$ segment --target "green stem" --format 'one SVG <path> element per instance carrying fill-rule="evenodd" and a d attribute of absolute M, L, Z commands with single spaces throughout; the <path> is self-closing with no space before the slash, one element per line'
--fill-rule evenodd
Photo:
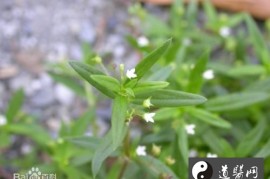
<path fill-rule="evenodd" d="M 121 169 L 119 174 L 118 179 L 121 179 L 123 176 L 126 169 L 128 165 L 128 159 L 130 155 L 129 147 L 130 141 L 130 137 L 129 130 L 127 130 L 127 133 L 124 140 L 124 154 L 125 154 L 124 158 L 124 162 Z"/>

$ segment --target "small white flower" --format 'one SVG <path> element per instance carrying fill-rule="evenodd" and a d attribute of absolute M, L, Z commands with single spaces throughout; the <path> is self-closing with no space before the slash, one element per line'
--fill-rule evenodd
<path fill-rule="evenodd" d="M 7 120 L 5 116 L 0 115 L 0 126 L 3 126 L 7 124 Z"/>
<path fill-rule="evenodd" d="M 219 31 L 219 33 L 223 38 L 224 36 L 224 38 L 229 36 L 231 33 L 231 29 L 230 28 L 225 26 L 226 27 L 221 27 Z"/>
<path fill-rule="evenodd" d="M 146 37 L 142 36 L 138 38 L 137 41 L 138 45 L 141 47 L 145 47 L 149 45 L 149 41 Z"/>
<path fill-rule="evenodd" d="M 209 80 L 213 79 L 214 77 L 214 71 L 210 69 L 208 70 L 206 70 L 203 74 L 203 78 Z"/>
<path fill-rule="evenodd" d="M 196 134 L 195 133 L 195 126 L 196 128 L 195 124 L 189 124 L 185 126 L 185 131 L 186 129 L 187 134 L 192 135 Z"/>
<path fill-rule="evenodd" d="M 146 156 L 146 146 L 138 146 L 136 149 L 136 154 L 139 156 Z"/>
<path fill-rule="evenodd" d="M 155 113 L 146 113 L 143 115 L 143 119 L 144 118 L 146 122 L 150 122 L 154 123 L 154 119 L 153 118 L 155 115 Z"/>
<path fill-rule="evenodd" d="M 217 158 L 218 157 L 217 154 L 207 153 L 207 158 Z"/>
<path fill-rule="evenodd" d="M 132 78 L 136 78 L 137 76 L 137 74 L 135 72 L 135 68 L 131 68 L 133 69 L 127 70 L 126 74 L 127 78 L 132 79 Z"/>
<path fill-rule="evenodd" d="M 149 108 L 154 105 L 152 104 L 150 99 L 152 98 L 147 98 L 147 99 L 143 101 L 143 105 L 145 108 Z"/>
<path fill-rule="evenodd" d="M 183 43 L 184 46 L 190 46 L 192 43 L 191 39 L 187 38 L 184 38 L 182 43 Z"/>

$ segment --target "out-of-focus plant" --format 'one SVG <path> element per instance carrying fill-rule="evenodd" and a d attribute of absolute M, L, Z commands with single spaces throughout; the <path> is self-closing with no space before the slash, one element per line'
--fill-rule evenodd
<path fill-rule="evenodd" d="M 86 149 L 81 145 L 83 144 L 71 143 L 76 136 L 81 136 L 85 134 L 89 124 L 93 120 L 95 112 L 91 109 L 81 116 L 78 120 L 74 120 L 70 125 L 62 123 L 61 128 L 56 138 L 51 137 L 51 134 L 37 121 L 35 117 L 22 112 L 21 107 L 24 100 L 24 94 L 22 90 L 17 90 L 10 100 L 5 115 L 1 116 L 0 134 L 1 138 L 0 145 L 3 156 L 1 153 L 0 162 L 2 166 L 11 167 L 15 169 L 18 168 L 20 173 L 24 175 L 30 169 L 33 167 L 38 167 L 43 173 L 55 173 L 58 178 L 92 178 L 84 169 L 78 169 L 83 165 L 91 160 L 94 152 L 91 147 Z M 14 144 L 13 138 L 16 137 L 23 137 L 22 145 Z M 12 156 L 8 157 L 9 150 L 19 150 L 17 156 Z M 27 145 L 27 149 L 23 149 L 23 148 Z M 24 143 L 23 141 L 28 143 Z"/>
<path fill-rule="evenodd" d="M 199 11 L 197 4 L 192 1 L 186 7 L 180 0 L 176 0 L 171 8 L 171 15 L 165 20 L 149 13 L 138 4 L 130 8 L 130 12 L 142 21 L 141 35 L 152 42 L 157 43 L 168 36 L 174 36 L 174 42 L 155 69 L 162 72 L 173 88 L 201 94 L 209 99 L 203 106 L 166 109 L 158 109 L 156 117 L 156 121 L 160 120 L 160 124 L 167 124 L 171 120 L 174 127 L 178 121 L 195 124 L 195 135 L 188 138 L 186 133 L 177 128 L 178 152 L 173 155 L 177 157 L 174 172 L 183 178 L 187 178 L 187 162 L 189 156 L 194 156 L 205 157 L 209 153 L 213 153 L 220 157 L 265 157 L 265 176 L 269 175 L 270 158 L 269 149 L 269 113 L 268 109 L 270 96 L 269 91 L 269 41 L 267 33 L 269 22 L 266 22 L 265 34 L 260 30 L 252 18 L 246 14 L 225 15 L 224 13 L 218 13 L 209 2 L 203 3 L 203 9 Z M 148 44 L 148 48 L 139 48 L 139 40 L 129 35 L 128 40 L 132 46 L 142 52 L 151 48 L 152 44 Z M 151 135 L 154 138 L 162 134 L 156 133 Z M 208 51 L 208 54 L 200 55 L 203 51 Z M 173 71 L 168 70 L 171 66 L 175 67 Z M 163 141 L 154 142 L 159 146 Z"/>

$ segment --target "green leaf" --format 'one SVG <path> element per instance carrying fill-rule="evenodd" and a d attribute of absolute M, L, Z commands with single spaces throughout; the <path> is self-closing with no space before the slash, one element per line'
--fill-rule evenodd
<path fill-rule="evenodd" d="M 22 107 L 24 99 L 24 93 L 22 89 L 20 89 L 14 93 L 9 102 L 6 112 L 7 121 L 10 122 L 14 119 L 20 110 L 21 106 Z"/>
<path fill-rule="evenodd" d="M 119 92 L 120 90 L 120 84 L 118 80 L 112 77 L 103 75 L 91 75 L 91 78 L 97 83 L 102 86 L 106 89 L 106 88 L 112 90 L 114 92 Z"/>
<path fill-rule="evenodd" d="M 192 25 L 194 25 L 196 23 L 197 19 L 198 8 L 198 4 L 196 0 L 190 0 L 189 5 L 188 5 L 186 13 L 187 17 L 187 22 L 188 22 Z"/>
<path fill-rule="evenodd" d="M 96 82 L 91 76 L 92 75 L 104 75 L 103 73 L 96 69 L 90 66 L 80 62 L 70 61 L 69 63 L 74 70 L 83 78 L 87 81 L 93 86 L 101 92 L 107 96 L 111 98 L 114 98 L 115 94 L 110 90 L 106 88 L 105 88 Z"/>
<path fill-rule="evenodd" d="M 205 71 L 206 67 L 209 57 L 209 53 L 208 51 L 202 55 L 198 60 L 195 65 L 195 66 L 191 72 L 189 79 L 188 89 L 188 93 L 189 92 L 197 93 L 200 92 L 201 87 L 203 83 L 203 72 Z"/>
<path fill-rule="evenodd" d="M 147 36 L 169 36 L 171 31 L 171 30 L 165 22 L 158 18 L 148 13 L 144 20 L 143 26 L 144 32 Z"/>
<path fill-rule="evenodd" d="M 206 100 L 207 99 L 202 96 L 194 94 L 179 91 L 171 90 L 165 90 L 161 89 L 163 90 L 157 90 L 153 92 L 149 93 L 140 94 L 138 95 L 134 95 L 137 97 L 132 102 L 136 104 L 142 104 L 143 101 L 148 98 L 151 97 L 151 103 L 156 107 L 177 107 L 182 106 L 197 105 L 205 102 Z"/>
<path fill-rule="evenodd" d="M 141 94 L 147 93 L 158 90 L 159 89 L 161 89 L 166 87 L 170 84 L 168 82 L 160 81 L 149 81 L 145 82 L 137 83 L 137 84 L 133 89 L 133 93 L 134 91 L 135 96 Z"/>
<path fill-rule="evenodd" d="M 144 76 L 144 74 L 148 72 L 153 65 L 157 62 L 166 51 L 170 45 L 172 40 L 170 39 L 169 39 L 161 46 L 153 51 L 148 55 L 136 66 L 135 71 L 137 75 L 137 79 L 139 80 L 140 79 Z"/>
<path fill-rule="evenodd" d="M 266 78 L 262 80 L 256 80 L 255 82 L 250 84 L 245 90 L 245 91 L 250 92 L 259 92 L 257 91 L 264 92 L 268 92 L 269 94 L 270 90 L 270 77 Z"/>
<path fill-rule="evenodd" d="M 69 165 L 77 167 L 79 167 L 83 165 L 87 164 L 91 161 L 92 161 L 94 153 L 92 150 L 84 150 L 77 152 L 75 156 L 70 159 L 69 164 Z"/>
<path fill-rule="evenodd" d="M 206 109 L 212 111 L 226 111 L 239 109 L 250 106 L 257 103 L 265 101 L 269 98 L 269 95 L 266 93 L 262 92 L 258 92 L 250 93 L 245 92 L 241 93 L 237 93 L 220 96 L 209 100 L 205 105 Z"/>
<path fill-rule="evenodd" d="M 83 86 L 70 75 L 57 73 L 52 71 L 48 72 L 51 77 L 56 81 L 60 83 L 61 83 L 66 86 L 72 90 L 77 94 L 81 96 L 85 96 L 85 92 Z"/>
<path fill-rule="evenodd" d="M 180 113 L 178 108 L 162 108 L 154 112 L 156 113 L 156 114 L 154 118 L 155 118 L 155 121 L 168 120 L 174 119 L 174 118 L 178 116 L 179 112 Z"/>
<path fill-rule="evenodd" d="M 15 124 L 11 124 L 7 126 L 7 130 L 12 133 L 17 134 L 24 135 L 30 138 L 39 144 L 43 146 L 46 146 L 51 139 L 50 135 L 48 134 L 46 130 L 39 125 L 35 124 L 27 124 L 21 123 L 17 123 Z"/>
<path fill-rule="evenodd" d="M 96 109 L 94 108 L 92 109 L 88 111 L 79 118 L 80 119 L 75 120 L 71 127 L 71 132 L 73 136 L 76 136 L 83 135 L 88 127 L 89 124 L 92 119 L 93 121 L 93 119 L 95 115 L 95 111 L 93 109 Z"/>
<path fill-rule="evenodd" d="M 243 66 L 232 68 L 226 73 L 229 75 L 235 77 L 249 76 L 254 75 L 262 75 L 266 73 L 266 71 L 264 67 L 260 65 L 246 65 L 244 66 Z"/>
<path fill-rule="evenodd" d="M 76 145 L 77 146 L 89 149 L 95 150 L 100 142 L 100 139 L 94 137 L 84 136 L 80 136 L 78 137 L 65 137 L 64 139 Z"/>
<path fill-rule="evenodd" d="M 147 156 L 142 156 L 137 158 L 139 158 L 139 160 L 138 162 L 149 171 L 154 176 L 152 177 L 158 178 L 161 174 L 165 174 L 168 175 L 168 178 L 178 179 L 179 178 L 172 170 L 159 160 L 154 158 L 155 157 Z"/>
<path fill-rule="evenodd" d="M 262 138 L 266 127 L 266 123 L 265 119 L 262 118 L 258 123 L 256 127 L 249 132 L 241 141 L 237 147 L 236 152 L 238 157 L 244 157 L 250 154 L 255 148 L 259 142 L 261 138 Z"/>
<path fill-rule="evenodd" d="M 194 108 L 190 108 L 186 110 L 189 114 L 197 119 L 214 126 L 224 128 L 230 128 L 231 126 L 231 124 L 217 115 L 209 112 L 205 110 Z"/>
<path fill-rule="evenodd" d="M 265 158 L 269 156 L 270 156 L 270 138 L 268 141 L 261 149 L 255 156 L 256 157 L 260 157 Z"/>
<path fill-rule="evenodd" d="M 65 166 L 67 167 L 63 167 L 63 169 L 62 169 L 65 174 L 66 174 L 68 179 L 76 178 L 85 179 L 92 179 L 92 177 L 91 177 L 86 174 L 85 174 L 83 170 L 77 167 L 76 169 L 74 166 Z"/>
<path fill-rule="evenodd" d="M 94 177 L 95 178 L 99 171 L 102 165 L 103 161 L 115 151 L 115 147 L 113 146 L 112 135 L 112 131 L 109 131 L 106 135 L 101 141 L 101 142 L 98 146 L 93 157 L 92 166 L 92 170 Z M 120 139 L 118 140 L 123 140 L 124 136 L 120 136 Z"/>
<path fill-rule="evenodd" d="M 169 128 L 165 128 L 163 129 L 157 133 L 151 133 L 147 135 L 144 135 L 142 138 L 141 143 L 144 144 L 162 143 L 165 142 L 172 142 L 173 137 L 174 139 L 175 133 L 175 132 Z"/>
<path fill-rule="evenodd" d="M 217 17 L 217 12 L 215 10 L 213 6 L 209 1 L 209 0 L 205 1 L 204 1 L 203 5 L 204 11 L 205 12 L 208 19 L 208 23 L 212 25 L 212 24 L 216 23 L 217 19 L 218 15 Z"/>
<path fill-rule="evenodd" d="M 178 142 L 177 141 L 178 148 L 186 165 L 187 167 L 188 165 L 188 160 L 189 152 L 188 141 L 188 137 L 185 129 L 185 125 L 182 123 L 176 130 Z"/>
<path fill-rule="evenodd" d="M 248 28 L 251 38 L 252 41 L 255 47 L 255 50 L 257 55 L 261 61 L 262 63 L 268 71 L 269 73 L 270 69 L 270 63 L 269 59 L 270 57 L 269 50 L 265 42 L 261 32 L 258 28 L 253 19 L 248 15 L 247 14 L 245 19 L 248 27 Z"/>
<path fill-rule="evenodd" d="M 9 138 L 11 137 L 13 136 L 11 136 L 6 132 L 2 129 L 1 128 L 0 135 L 0 139 L 1 137 L 0 144 L 0 148 L 8 148 L 9 146 L 12 142 L 13 141 Z"/>
<path fill-rule="evenodd" d="M 158 81 L 167 80 L 167 79 L 171 74 L 175 68 L 175 64 L 171 64 L 164 67 L 161 67 L 159 70 L 155 71 L 152 75 L 147 78 L 148 81 Z"/>
<path fill-rule="evenodd" d="M 121 144 L 123 137 L 124 136 L 125 136 L 126 127 L 126 123 L 125 122 L 127 113 L 128 105 L 128 101 L 126 97 L 118 95 L 119 96 L 116 96 L 113 102 L 112 111 L 112 118 L 111 122 L 112 128 L 111 127 L 112 132 L 113 148 L 115 149 Z"/>
<path fill-rule="evenodd" d="M 261 48 L 264 48 L 265 46 L 265 42 L 264 40 L 261 32 L 252 18 L 252 17 L 246 14 L 246 15 L 245 19 L 248 27 L 249 32 L 253 42 L 254 42 L 255 46 L 255 48 L 259 48 L 257 50 Z"/>
<path fill-rule="evenodd" d="M 203 132 L 202 137 L 204 141 L 213 151 L 214 152 L 220 156 L 225 157 L 234 157 L 235 155 L 235 153 L 233 149 L 229 143 L 223 138 L 222 138 L 216 134 L 210 129 L 208 129 Z"/>

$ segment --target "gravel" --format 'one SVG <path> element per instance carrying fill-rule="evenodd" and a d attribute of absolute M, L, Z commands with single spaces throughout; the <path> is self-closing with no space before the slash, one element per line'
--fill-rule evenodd
<path fill-rule="evenodd" d="M 56 63 L 67 59 L 80 60 L 82 57 L 81 47 L 82 43 L 86 43 L 93 47 L 96 52 L 103 53 L 112 53 L 112 58 L 114 63 L 118 64 L 123 62 L 130 57 L 135 60 L 134 54 L 130 53 L 124 38 L 129 31 L 125 24 L 128 16 L 127 9 L 130 2 L 125 0 L 104 1 L 96 0 L 79 0 L 75 2 L 70 0 L 58 0 L 60 1 L 49 0 L 45 1 L 41 0 L 9 0 L 0 3 L 0 42 L 5 42 L 0 44 L 0 73 L 10 71 L 14 73 L 5 74 L 0 80 L 0 111 L 4 112 L 8 102 L 13 92 L 20 88 L 24 89 L 26 96 L 26 100 L 24 106 L 24 110 L 35 115 L 38 119 L 43 120 L 58 119 L 63 117 L 63 112 L 69 118 L 75 117 L 85 110 L 85 101 L 77 97 L 74 93 L 64 86 L 53 81 L 44 68 L 44 64 L 49 63 Z M 103 111 L 101 116 L 107 119 L 111 110 L 107 106 Z M 10 70 L 11 67 L 17 71 Z"/>

